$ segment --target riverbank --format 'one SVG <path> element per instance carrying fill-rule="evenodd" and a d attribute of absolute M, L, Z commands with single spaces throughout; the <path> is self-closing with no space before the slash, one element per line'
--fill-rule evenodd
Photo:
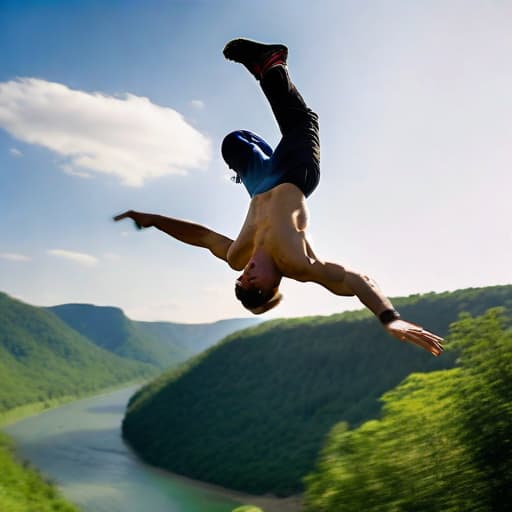
<path fill-rule="evenodd" d="M 54 481 L 28 461 L 18 456 L 15 443 L 10 436 L 0 430 L 0 466 L 2 470 L 0 474 L 0 511 L 15 510 L 21 512 L 29 512 L 36 507 L 38 511 L 43 512 L 59 509 L 63 512 L 79 512 L 78 507 L 70 501 L 66 499 Z M 79 395 L 69 395 L 23 405 L 0 413 L 0 429 L 6 427 L 24 419 L 35 416 L 67 404 L 92 397 L 105 395 L 130 386 L 142 385 L 146 382 L 138 379 Z"/>
<path fill-rule="evenodd" d="M 26 462 L 19 460 L 16 456 L 12 440 L 2 432 L 0 432 L 0 511 L 28 512 L 36 510 L 40 512 L 49 512 L 57 510 L 64 512 L 79 512 L 78 508 L 64 497 L 62 493 L 53 482 L 44 477 L 39 471 Z"/>
<path fill-rule="evenodd" d="M 302 498 L 298 496 L 282 499 L 271 496 L 255 496 L 195 480 L 158 469 L 143 463 L 122 441 L 118 427 L 126 402 L 135 389 L 129 390 L 126 383 L 116 389 L 104 389 L 91 396 L 71 397 L 61 398 L 58 404 L 56 400 L 49 408 L 49 402 L 26 405 L 1 417 L 4 425 L 29 416 L 39 415 L 25 423 L 36 432 L 36 441 L 39 446 L 37 452 L 44 444 L 44 439 L 49 435 L 53 446 L 60 435 L 65 443 L 67 436 L 79 435 L 70 439 L 70 444 L 51 447 L 46 458 L 51 460 L 52 471 L 48 470 L 42 460 L 35 458 L 33 463 L 62 484 L 68 499 L 80 506 L 87 504 L 84 510 L 96 510 L 96 503 L 89 509 L 89 498 L 84 498 L 84 494 L 96 496 L 99 500 L 107 488 L 110 495 L 120 494 L 126 503 L 121 506 L 117 501 L 102 503 L 102 507 L 108 506 L 111 511 L 125 510 L 128 503 L 133 504 L 138 498 L 142 501 L 136 505 L 138 511 L 142 502 L 151 507 L 159 498 L 161 491 L 167 484 L 162 485 L 162 481 L 168 480 L 173 488 L 177 484 L 177 491 L 171 491 L 180 504 L 183 498 L 177 498 L 186 488 L 195 490 L 202 500 L 209 495 L 206 502 L 212 506 L 200 510 L 220 510 L 218 502 L 230 502 L 260 507 L 265 512 L 300 512 Z M 146 473 L 155 473 L 151 480 L 157 482 L 155 489 L 149 488 L 145 477 L 142 491 L 137 488 L 138 482 L 129 482 L 123 477 L 119 483 L 108 479 L 113 476 L 108 474 L 103 475 L 102 471 L 111 467 L 115 479 L 125 461 L 131 459 L 137 459 L 137 464 L 143 465 Z M 66 457 L 78 457 L 62 472 L 55 472 L 55 466 L 62 464 L 55 458 L 54 453 L 66 454 Z M 71 477 L 74 471 L 88 487 L 81 496 L 74 488 L 76 481 Z M 116 391 L 121 391 L 126 388 L 122 400 L 109 401 L 108 396 Z M 67 404 L 60 414 L 57 423 L 51 418 L 63 401 Z M 20 436 L 24 428 L 23 422 L 17 427 L 7 428 L 13 436 L 15 429 Z M 191 512 L 196 510 L 194 503 L 198 498 L 190 498 L 186 490 Z M 96 456 L 115 458 L 97 461 L 97 468 L 91 471 Z M 81 470 L 80 459 L 89 461 L 87 468 Z M 83 427 L 89 424 L 95 426 L 88 435 Z M 86 402 L 92 398 L 98 398 L 99 405 Z M 30 454 L 24 454 L 20 444 L 20 450 L 25 458 L 32 460 Z M 80 415 L 85 413 L 90 416 L 76 419 L 76 414 Z M 85 435 L 86 443 L 80 443 L 80 436 Z M 78 414 L 74 409 L 74 402 L 79 405 Z M 166 508 L 165 503 L 169 498 L 165 496 L 162 510 Z M 96 431 L 100 432 L 99 437 L 93 437 Z M 99 481 L 101 486 L 94 490 Z M 70 494 L 69 479 L 72 483 Z M 134 470 L 130 466 L 129 473 Z M 187 505 L 182 510 L 188 510 Z M 131 452 L 123 456 L 126 451 Z"/>
<path fill-rule="evenodd" d="M 192 479 L 184 476 L 151 466 L 147 464 L 142 463 L 153 472 L 171 477 L 176 480 L 195 487 L 212 493 L 222 497 L 238 501 L 245 505 L 253 505 L 261 508 L 265 512 L 301 512 L 303 499 L 302 495 L 297 495 L 286 498 L 280 498 L 270 495 L 257 496 L 241 492 L 220 486 Z"/>
<path fill-rule="evenodd" d="M 138 379 L 131 381 L 117 384 L 113 386 L 92 391 L 91 392 L 78 395 L 66 395 L 57 398 L 25 404 L 20 406 L 0 413 L 0 428 L 7 426 L 26 418 L 37 415 L 73 402 L 93 397 L 100 396 L 132 386 L 142 386 L 148 381 Z"/>

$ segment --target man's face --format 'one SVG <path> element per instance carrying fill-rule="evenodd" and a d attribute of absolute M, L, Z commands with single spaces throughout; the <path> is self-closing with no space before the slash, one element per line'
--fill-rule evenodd
<path fill-rule="evenodd" d="M 263 294 L 267 294 L 268 292 L 276 287 L 276 276 L 272 269 L 266 269 L 261 266 L 253 262 L 251 262 L 237 280 L 237 283 L 243 288 L 247 290 L 252 289 L 256 289 Z"/>
<path fill-rule="evenodd" d="M 280 302 L 282 297 L 278 289 L 282 276 L 273 263 L 272 259 L 264 256 L 260 253 L 259 257 L 251 260 L 246 267 L 236 282 L 235 291 L 237 298 L 241 301 L 245 308 L 255 314 L 260 314 L 276 306 Z"/>

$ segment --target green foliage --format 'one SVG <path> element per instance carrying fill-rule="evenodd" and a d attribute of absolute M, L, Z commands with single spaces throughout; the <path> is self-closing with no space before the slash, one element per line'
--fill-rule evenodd
<path fill-rule="evenodd" d="M 468 448 L 474 465 L 486 481 L 484 492 L 479 494 L 479 510 L 508 511 L 512 502 L 512 331 L 507 325 L 511 323 L 511 317 L 506 317 L 501 309 L 492 309 L 481 317 L 474 319 L 467 315 L 459 322 L 455 324 L 451 338 L 455 346 L 462 350 L 460 365 L 466 377 L 456 391 L 457 407 L 460 420 L 460 439 Z"/>
<path fill-rule="evenodd" d="M 360 510 L 380 512 L 404 512 L 412 510 L 426 512 L 470 510 L 474 512 L 508 511 L 512 497 L 512 397 L 510 393 L 512 378 L 512 331 L 506 328 L 507 319 L 494 309 L 475 319 L 466 314 L 452 326 L 449 347 L 460 352 L 460 366 L 455 369 L 409 376 L 401 385 L 384 395 L 383 419 L 367 422 L 354 430 L 349 430 L 346 424 L 338 424 L 329 434 L 315 471 L 306 478 L 306 510 L 313 512 L 338 512 Z"/>
<path fill-rule="evenodd" d="M 53 484 L 47 481 L 34 469 L 26 463 L 19 463 L 13 454 L 12 445 L 8 438 L 0 433 L 0 511 L 11 512 L 78 512 L 77 508 L 64 500 Z"/>
<path fill-rule="evenodd" d="M 120 309 L 87 305 L 71 304 L 48 308 L 39 308 L 27 305 L 0 292 L 0 373 L 2 380 L 0 388 L 0 413 L 28 404 L 47 402 L 51 405 L 65 397 L 79 397 L 120 383 L 155 375 L 160 368 L 176 366 L 206 344 L 210 345 L 225 333 L 254 322 L 250 319 L 237 319 L 208 324 L 190 325 L 165 323 L 135 322 L 128 319 Z"/>
<path fill-rule="evenodd" d="M 281 497 L 302 491 L 302 478 L 313 469 L 325 437 L 340 420 L 354 426 L 378 416 L 381 409 L 380 396 L 395 387 L 412 372 L 429 371 L 453 368 L 457 354 L 455 350 L 436 359 L 414 346 L 399 343 L 388 336 L 375 319 L 364 310 L 334 316 L 272 321 L 233 335 L 175 371 L 165 373 L 132 397 L 123 425 L 123 435 L 146 461 L 184 475 L 256 494 L 271 492 Z M 481 315 L 488 306 L 512 304 L 512 286 L 505 286 L 412 297 L 395 301 L 405 318 L 423 325 L 441 335 L 446 335 L 450 324 L 463 311 Z M 417 432 L 423 432 L 422 421 L 415 423 Z M 436 447 L 432 447 L 440 461 L 444 456 Z M 370 423 L 364 426 L 365 432 L 373 432 Z M 416 406 L 410 403 L 409 410 L 414 411 Z M 410 424 L 416 416 L 410 412 Z M 442 437 L 436 446 L 444 446 Z M 443 408 L 435 414 L 445 414 Z"/>
<path fill-rule="evenodd" d="M 101 347 L 120 356 L 151 364 L 163 369 L 186 359 L 189 355 L 185 348 L 162 343 L 147 332 L 135 322 L 128 319 L 120 309 L 112 307 L 101 307 L 84 304 L 67 304 L 48 308 L 69 326 Z"/>
<path fill-rule="evenodd" d="M 128 319 L 120 308 L 108 307 L 101 307 L 85 304 L 66 304 L 48 308 L 71 327 L 101 347 L 121 356 L 151 364 L 163 369 L 176 365 L 203 350 L 233 331 L 252 325 L 259 321 L 252 319 L 231 319 L 208 324 L 181 324 L 166 322 L 139 322 Z"/>
<path fill-rule="evenodd" d="M 231 512 L 264 512 L 259 508 L 254 506 L 248 505 L 244 506 L 238 507 Z"/>
<path fill-rule="evenodd" d="M 154 375 L 157 370 L 154 366 L 133 361 L 117 356 L 98 347 L 65 324 L 51 312 L 22 303 L 0 293 L 0 373 L 2 381 L 0 388 L 0 413 L 7 410 L 29 403 L 49 401 L 66 396 L 81 396 L 116 384 Z"/>
<path fill-rule="evenodd" d="M 224 334 L 255 322 L 251 319 L 229 320 L 210 324 L 190 325 L 162 323 L 134 322 L 125 317 L 121 310 L 84 305 L 68 305 L 44 309 L 30 306 L 0 293 L 0 414 L 4 421 L 10 413 L 30 412 L 57 404 L 66 398 L 82 396 L 121 383 L 152 376 L 161 368 L 175 365 L 204 346 L 210 345 Z M 13 459 L 6 436 L 0 436 L 0 511 L 19 512 L 72 512 L 78 510 L 61 499 L 53 486 L 45 481 L 36 471 Z"/>
<path fill-rule="evenodd" d="M 137 326 L 145 335 L 149 335 L 154 338 L 164 345 L 177 347 L 185 351 L 188 357 L 200 353 L 231 333 L 257 324 L 262 321 L 258 318 L 241 318 L 239 319 L 233 319 L 221 320 L 216 322 L 203 324 L 181 324 L 169 322 L 135 322 Z"/>

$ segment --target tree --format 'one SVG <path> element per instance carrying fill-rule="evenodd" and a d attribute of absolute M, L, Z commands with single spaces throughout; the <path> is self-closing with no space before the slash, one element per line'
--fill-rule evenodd
<path fill-rule="evenodd" d="M 512 330 L 506 326 L 511 321 L 506 316 L 503 309 L 495 308 L 476 318 L 466 315 L 453 326 L 451 338 L 454 346 L 462 350 L 459 363 L 466 377 L 456 391 L 460 418 L 459 433 L 460 438 L 467 447 L 474 465 L 480 472 L 485 482 L 484 492 L 479 496 L 478 510 L 491 510 L 497 512 L 509 510 L 512 500 Z"/>

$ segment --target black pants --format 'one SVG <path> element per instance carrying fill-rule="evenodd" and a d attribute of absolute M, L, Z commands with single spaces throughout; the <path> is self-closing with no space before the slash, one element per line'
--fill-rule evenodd
<path fill-rule="evenodd" d="M 294 184 L 303 192 L 306 197 L 310 195 L 319 183 L 320 173 L 320 149 L 318 116 L 305 103 L 302 97 L 292 82 L 285 66 L 277 66 L 268 71 L 260 82 L 262 89 L 270 104 L 281 131 L 282 137 L 271 158 L 273 168 L 280 172 L 284 172 L 282 183 L 288 182 Z"/>

